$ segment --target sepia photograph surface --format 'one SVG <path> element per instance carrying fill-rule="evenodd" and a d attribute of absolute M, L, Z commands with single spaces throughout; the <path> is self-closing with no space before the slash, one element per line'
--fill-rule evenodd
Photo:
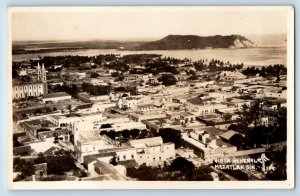
<path fill-rule="evenodd" d="M 294 10 L 290 6 L 168 6 L 164 7 L 154 6 L 129 6 L 107 7 L 8 7 L 7 41 L 8 107 L 8 189 L 231 189 L 294 188 Z"/>

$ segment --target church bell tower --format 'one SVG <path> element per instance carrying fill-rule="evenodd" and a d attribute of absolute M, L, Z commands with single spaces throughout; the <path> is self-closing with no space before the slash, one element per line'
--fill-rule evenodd
<path fill-rule="evenodd" d="M 47 94 L 48 92 L 47 80 L 46 75 L 47 70 L 45 69 L 44 64 L 43 62 L 41 72 L 41 80 L 43 84 L 43 94 Z"/>

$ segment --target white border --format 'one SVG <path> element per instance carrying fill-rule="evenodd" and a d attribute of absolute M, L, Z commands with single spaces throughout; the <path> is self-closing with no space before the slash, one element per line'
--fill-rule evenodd
<path fill-rule="evenodd" d="M 294 8 L 291 6 L 113 6 L 104 6 L 102 7 L 9 7 L 7 10 L 7 57 L 8 94 L 8 132 L 7 136 L 8 146 L 8 152 L 7 156 L 8 164 L 8 189 L 18 190 L 65 189 L 289 189 L 294 188 L 294 138 L 294 62 Z M 168 12 L 169 11 L 179 11 L 184 9 L 190 11 L 194 10 L 213 11 L 228 11 L 237 9 L 245 9 L 248 11 L 287 11 L 288 15 L 287 20 L 287 66 L 288 70 L 287 85 L 287 93 L 288 97 L 287 104 L 288 133 L 287 142 L 287 181 L 199 181 L 116 181 L 66 181 L 44 182 L 13 182 L 12 157 L 13 153 L 12 144 L 12 78 L 12 37 L 11 18 L 13 13 L 18 12 L 86 12 L 107 11 L 111 12 L 134 11 L 152 11 L 156 10 Z"/>

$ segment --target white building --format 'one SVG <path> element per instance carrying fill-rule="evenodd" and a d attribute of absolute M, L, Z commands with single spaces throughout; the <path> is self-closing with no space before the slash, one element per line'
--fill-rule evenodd
<path fill-rule="evenodd" d="M 214 159 L 228 157 L 228 156 L 233 154 L 237 151 L 237 147 L 232 145 L 212 136 L 209 134 L 204 133 L 204 135 L 198 133 L 194 133 L 197 135 L 190 137 L 187 133 L 183 133 L 185 134 L 182 134 L 182 138 L 186 144 L 188 146 L 193 149 L 195 154 L 201 158 L 205 160 L 206 163 L 211 163 Z M 201 135 L 201 137 L 198 136 Z"/>
<path fill-rule="evenodd" d="M 142 85 L 144 86 L 137 86 L 137 92 L 142 93 L 157 93 L 163 90 L 164 88 L 165 87 L 161 85 L 155 86 L 146 86 Z"/>
<path fill-rule="evenodd" d="M 41 68 L 39 63 L 38 63 L 36 72 L 37 76 L 37 78 L 35 79 L 30 79 L 33 81 L 29 82 L 21 82 L 13 83 L 13 88 L 12 97 L 18 99 L 18 98 L 22 98 L 31 97 L 29 96 L 37 97 L 42 95 L 47 94 L 48 90 L 47 83 L 46 72 L 47 72 L 44 66 L 44 63 Z"/>
<path fill-rule="evenodd" d="M 209 93 L 208 97 L 211 97 L 217 99 L 222 100 L 238 96 L 238 93 L 230 92 L 231 93 L 227 92 L 212 92 L 210 93 Z"/>
<path fill-rule="evenodd" d="M 266 97 L 278 98 L 287 99 L 287 90 L 282 90 L 284 91 L 265 91 L 264 96 L 265 94 L 265 98 Z"/>
<path fill-rule="evenodd" d="M 134 129 L 140 129 L 138 130 L 146 129 L 146 125 L 140 122 L 125 122 L 123 123 L 117 123 L 112 125 L 113 130 L 117 131 L 121 131 L 125 129 L 129 129 L 127 130 Z"/>
<path fill-rule="evenodd" d="M 119 99 L 118 103 L 118 107 L 121 109 L 133 109 L 139 102 L 139 100 L 131 97 L 124 97 L 120 99 Z"/>
<path fill-rule="evenodd" d="M 188 111 L 197 115 L 204 114 L 215 113 L 217 109 L 218 110 L 221 109 L 225 109 L 229 107 L 225 104 L 221 104 L 211 103 L 210 104 L 200 105 L 195 105 L 189 104 L 187 108 L 188 108 Z"/>
<path fill-rule="evenodd" d="M 258 76 L 253 76 L 255 77 L 251 77 L 243 79 L 238 79 L 234 81 L 234 84 L 245 84 L 243 83 L 248 84 L 252 82 L 256 82 L 265 80 L 262 78 L 264 77 Z"/>
<path fill-rule="evenodd" d="M 55 92 L 57 93 L 52 93 L 43 95 L 43 103 L 52 102 L 56 102 L 66 100 L 71 100 L 72 97 L 70 97 L 72 96 L 64 92 Z"/>
<path fill-rule="evenodd" d="M 136 150 L 136 157 L 135 159 L 138 164 L 144 164 L 144 163 L 148 166 L 156 166 L 160 165 L 162 166 L 165 161 L 172 159 L 174 159 L 175 155 L 175 147 L 174 143 L 163 143 L 163 141 L 161 137 L 153 137 L 155 138 L 150 138 L 135 140 L 130 141 L 129 144 L 135 148 Z"/>
<path fill-rule="evenodd" d="M 245 79 L 248 78 L 245 75 L 240 72 L 236 71 L 232 72 L 233 71 L 222 71 L 219 75 L 221 80 L 230 81 Z"/>

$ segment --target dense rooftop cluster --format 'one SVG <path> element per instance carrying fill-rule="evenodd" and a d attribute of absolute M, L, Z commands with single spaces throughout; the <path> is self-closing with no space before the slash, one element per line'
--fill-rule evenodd
<path fill-rule="evenodd" d="M 260 68 L 244 67 L 243 63 L 235 64 L 214 59 L 204 59 L 194 62 L 188 59 L 179 59 L 153 54 L 120 55 L 108 54 L 89 57 L 85 56 L 66 56 L 46 57 L 36 60 L 13 63 L 13 81 L 14 157 L 14 167 L 15 181 L 30 180 L 182 180 L 247 180 L 286 178 L 286 175 L 278 175 L 286 166 L 281 154 L 285 151 L 287 127 L 286 120 L 287 87 L 286 68 L 282 65 L 276 65 Z M 258 169 L 254 170 L 260 175 L 251 175 L 245 171 L 220 170 L 215 167 L 215 160 L 231 157 L 256 158 L 259 153 L 266 153 L 268 157 L 271 151 L 276 156 L 268 166 L 276 169 L 268 172 Z M 43 64 L 44 74 L 47 78 L 43 82 L 35 80 L 40 74 L 39 64 Z M 33 91 L 40 86 L 44 88 L 40 91 Z M 30 85 L 23 85 L 31 80 Z"/>

